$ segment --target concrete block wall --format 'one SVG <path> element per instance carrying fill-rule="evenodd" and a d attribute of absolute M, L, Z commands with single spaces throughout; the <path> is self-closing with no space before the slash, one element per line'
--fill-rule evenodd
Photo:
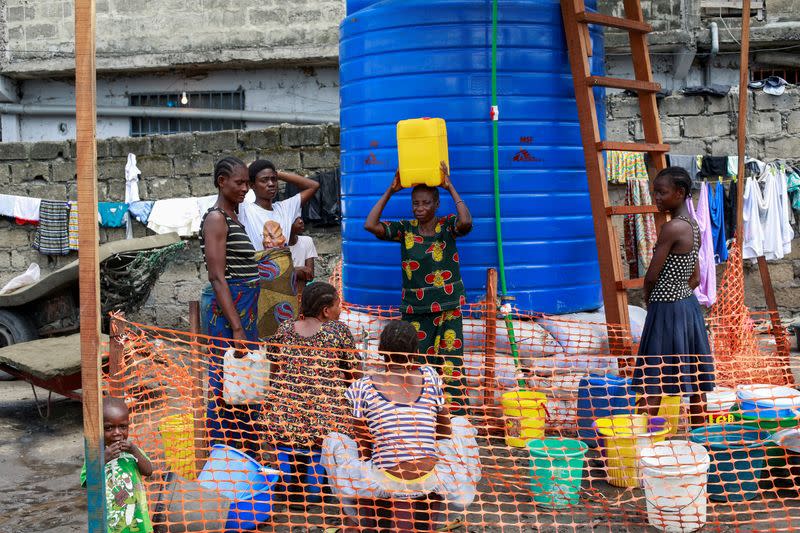
<path fill-rule="evenodd" d="M 286 1 L 270 0 L 255 2 L 248 0 L 160 0 L 97 0 L 97 67 L 99 72 L 126 71 L 133 69 L 156 69 L 178 65 L 209 64 L 240 64 L 256 62 L 295 62 L 310 66 L 317 64 L 335 64 L 338 56 L 338 25 L 345 13 L 342 0 Z M 8 0 L 4 2 L 7 26 L 5 32 L 10 50 L 0 63 L 6 75 L 37 75 L 71 71 L 74 67 L 73 49 L 74 29 L 73 4 L 72 0 Z"/>
<path fill-rule="evenodd" d="M 332 125 L 308 126 L 283 125 L 263 130 L 241 132 L 231 131 L 136 138 L 116 138 L 98 142 L 98 186 L 100 201 L 124 201 L 124 168 L 128 153 L 136 154 L 142 177 L 139 186 L 142 199 L 150 200 L 215 194 L 212 178 L 213 164 L 223 155 L 235 155 L 248 162 L 260 157 L 270 159 L 280 168 L 307 174 L 338 167 L 339 147 L 339 129 Z M 0 189 L 10 194 L 52 199 L 76 199 L 75 162 L 75 144 L 71 142 L 43 142 L 39 143 L 0 143 Z M 196 299 L 207 278 L 198 239 L 187 239 L 187 247 L 167 269 L 156 284 L 149 300 L 132 318 L 166 327 L 187 327 L 187 302 Z M 77 252 L 61 258 L 41 255 L 30 247 L 35 231 L 32 225 L 19 226 L 9 219 L 0 217 L 0 285 L 26 269 L 31 262 L 38 262 L 44 275 L 77 258 Z M 338 228 L 316 230 L 309 228 L 308 232 L 314 239 L 321 257 L 317 271 L 319 275 L 326 276 L 340 256 L 341 242 Z M 101 242 L 126 238 L 124 229 L 100 228 Z M 144 236 L 150 232 L 138 222 L 133 222 L 134 237 Z"/>
<path fill-rule="evenodd" d="M 671 145 L 671 153 L 693 155 L 737 155 L 737 128 L 738 92 L 734 90 L 730 95 L 721 98 L 677 95 L 664 98 L 659 104 L 664 140 Z M 747 155 L 767 161 L 782 159 L 800 160 L 800 87 L 790 87 L 782 96 L 773 96 L 760 91 L 748 93 Z M 796 238 L 793 242 L 792 254 L 779 261 L 769 262 L 770 272 L 780 310 L 786 317 L 800 313 L 800 232 L 796 232 Z M 610 140 L 629 141 L 643 139 L 636 98 L 619 94 L 608 97 L 607 133 Z M 755 309 L 764 309 L 763 289 L 757 267 L 748 263 L 745 267 L 747 304 Z M 623 203 L 625 186 L 611 185 L 611 193 L 617 203 Z M 718 280 L 722 273 L 722 268 L 718 268 Z M 622 243 L 621 230 L 619 234 Z"/>

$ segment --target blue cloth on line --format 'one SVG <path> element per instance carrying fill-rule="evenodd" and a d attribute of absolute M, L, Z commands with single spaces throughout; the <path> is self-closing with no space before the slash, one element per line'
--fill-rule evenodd
<path fill-rule="evenodd" d="M 712 238 L 715 260 L 717 264 L 727 261 L 728 257 L 728 252 L 726 244 L 726 240 L 724 194 L 724 186 L 720 181 L 714 186 L 709 186 L 708 191 L 709 209 L 711 222 Z"/>
<path fill-rule="evenodd" d="M 137 201 L 129 204 L 129 211 L 132 216 L 142 224 L 146 225 L 153 207 L 154 201 Z"/>
<path fill-rule="evenodd" d="M 98 202 L 98 210 L 100 217 L 100 225 L 106 227 L 124 227 L 126 222 L 125 216 L 128 211 L 128 204 L 120 202 Z"/>

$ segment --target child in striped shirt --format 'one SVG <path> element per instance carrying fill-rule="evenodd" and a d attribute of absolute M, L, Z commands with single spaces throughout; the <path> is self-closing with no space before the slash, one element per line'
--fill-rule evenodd
<path fill-rule="evenodd" d="M 380 336 L 379 351 L 384 352 L 385 372 L 365 376 L 352 384 L 345 394 L 352 407 L 352 433 L 357 439 L 333 432 L 323 441 L 322 460 L 332 484 L 333 492 L 339 496 L 348 515 L 356 516 L 355 501 L 359 498 L 386 499 L 410 499 L 437 493 L 453 511 L 463 510 L 474 500 L 477 484 L 481 476 L 478 444 L 475 439 L 476 431 L 465 417 L 456 417 L 451 420 L 445 405 L 441 379 L 432 367 L 417 365 L 418 338 L 416 329 L 407 321 L 391 321 Z"/>

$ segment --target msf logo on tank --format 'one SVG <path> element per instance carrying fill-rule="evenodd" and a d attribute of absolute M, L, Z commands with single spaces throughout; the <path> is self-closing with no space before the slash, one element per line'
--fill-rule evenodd
<path fill-rule="evenodd" d="M 368 166 L 385 165 L 385 162 L 379 160 L 375 154 L 374 152 L 370 152 L 368 156 L 364 159 L 364 164 Z"/>

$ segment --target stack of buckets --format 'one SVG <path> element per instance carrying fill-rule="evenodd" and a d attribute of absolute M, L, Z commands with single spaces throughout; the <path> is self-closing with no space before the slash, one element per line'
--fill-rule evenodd
<path fill-rule="evenodd" d="M 502 395 L 501 399 L 506 427 L 506 442 L 509 446 L 522 448 L 527 447 L 530 453 L 531 490 L 535 504 L 551 508 L 562 508 L 578 503 L 583 475 L 585 456 L 588 446 L 579 440 L 563 438 L 545 438 L 544 430 L 547 417 L 546 396 L 542 393 L 530 391 L 512 391 Z"/>

